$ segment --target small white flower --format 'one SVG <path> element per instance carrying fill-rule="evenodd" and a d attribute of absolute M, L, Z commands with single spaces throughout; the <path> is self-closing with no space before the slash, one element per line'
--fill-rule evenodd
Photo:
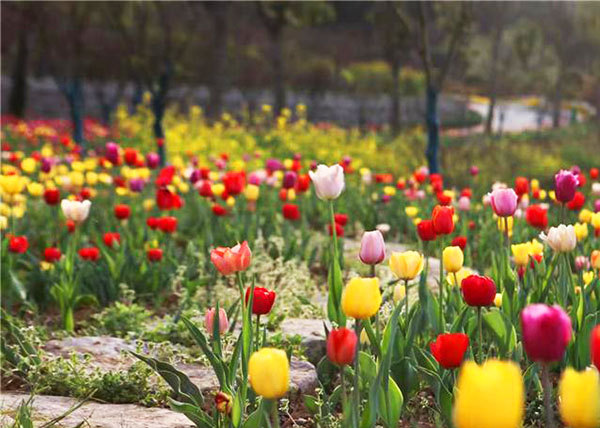
<path fill-rule="evenodd" d="M 551 227 L 547 235 L 543 231 L 540 235 L 540 238 L 545 242 L 556 252 L 568 252 L 573 250 L 576 246 L 577 241 L 575 231 L 573 225 L 566 226 L 562 224 L 557 227 Z"/>
<path fill-rule="evenodd" d="M 88 217 L 91 204 L 90 200 L 78 201 L 72 201 L 64 198 L 61 202 L 61 206 L 63 213 L 67 219 L 71 220 L 77 223 L 81 223 Z"/>
<path fill-rule="evenodd" d="M 600 196 L 600 182 L 594 182 L 591 187 L 592 189 L 592 193 L 596 196 Z"/>

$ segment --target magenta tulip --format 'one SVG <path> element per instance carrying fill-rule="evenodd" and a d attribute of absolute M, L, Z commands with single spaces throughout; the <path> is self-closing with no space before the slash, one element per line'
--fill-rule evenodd
<path fill-rule="evenodd" d="M 500 217 L 507 217 L 512 216 L 515 212 L 517 208 L 518 196 L 512 188 L 501 188 L 493 191 L 490 195 L 490 201 L 493 209 L 496 215 Z"/>
<path fill-rule="evenodd" d="M 383 236 L 379 230 L 378 230 L 363 233 L 359 255 L 360 260 L 364 263 L 370 265 L 375 265 L 381 263 L 385 257 L 385 245 Z"/>
<path fill-rule="evenodd" d="M 524 308 L 521 313 L 521 319 L 523 342 L 525 350 L 530 359 L 537 362 L 548 363 L 561 360 L 572 335 L 572 331 L 571 320 L 564 310 L 558 305 L 549 306 L 544 304 L 531 304 Z"/>
<path fill-rule="evenodd" d="M 566 203 L 570 202 L 574 198 L 575 194 L 578 184 L 578 180 L 577 176 L 570 171 L 565 170 L 561 170 L 555 176 L 555 190 L 556 198 L 559 202 Z"/>

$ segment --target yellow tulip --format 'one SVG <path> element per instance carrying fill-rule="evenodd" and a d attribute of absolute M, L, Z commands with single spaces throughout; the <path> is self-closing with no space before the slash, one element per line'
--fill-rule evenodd
<path fill-rule="evenodd" d="M 73 171 L 82 172 L 85 170 L 85 165 L 83 162 L 79 161 L 73 161 L 71 164 L 71 168 Z"/>
<path fill-rule="evenodd" d="M 408 217 L 413 218 L 418 214 L 419 210 L 419 208 L 414 206 L 408 206 L 405 208 L 405 212 Z"/>
<path fill-rule="evenodd" d="M 594 278 L 594 272 L 592 271 L 588 271 L 583 273 L 582 277 L 584 285 L 586 285 L 586 286 L 592 282 Z"/>
<path fill-rule="evenodd" d="M 457 384 L 453 414 L 453 421 L 456 428 L 517 428 L 521 426 L 524 412 L 524 401 L 525 397 L 523 380 L 519 366 L 513 362 L 490 359 L 481 366 L 472 361 L 465 362 L 461 368 Z"/>
<path fill-rule="evenodd" d="M 447 282 L 452 286 L 458 285 L 459 287 L 461 284 L 463 279 L 475 273 L 475 272 L 470 269 L 462 267 L 459 271 L 458 271 L 454 273 L 448 273 L 446 277 Z"/>
<path fill-rule="evenodd" d="M 390 257 L 389 266 L 392 271 L 399 279 L 406 280 L 412 280 L 420 274 L 424 265 L 424 259 L 423 255 L 415 251 L 406 251 L 404 252 L 393 252 Z"/>
<path fill-rule="evenodd" d="M 530 255 L 532 255 L 543 254 L 544 246 L 544 245 L 535 239 L 533 239 L 530 242 L 531 247 L 530 248 Z"/>
<path fill-rule="evenodd" d="M 0 230 L 5 230 L 8 226 L 8 220 L 6 216 L 2 215 L 0 215 Z"/>
<path fill-rule="evenodd" d="M 547 196 L 547 192 L 545 190 L 541 189 L 539 192 L 539 199 L 541 200 L 545 200 Z"/>
<path fill-rule="evenodd" d="M 525 242 L 527 243 L 515 244 L 511 245 L 511 248 L 515 263 L 517 265 L 522 267 L 527 265 L 529 261 L 529 256 L 531 253 L 532 246 L 530 242 Z"/>
<path fill-rule="evenodd" d="M 217 197 L 221 195 L 225 190 L 225 188 L 224 184 L 220 183 L 214 183 L 211 188 L 213 195 L 217 196 Z"/>
<path fill-rule="evenodd" d="M 143 206 L 145 211 L 149 211 L 154 207 L 155 203 L 154 199 L 145 199 L 143 202 Z"/>
<path fill-rule="evenodd" d="M 235 198 L 233 196 L 229 196 L 226 201 L 226 205 L 229 207 L 231 207 L 235 206 Z"/>
<path fill-rule="evenodd" d="M 462 250 L 457 246 L 448 246 L 443 251 L 443 265 L 446 270 L 453 273 L 458 272 L 462 268 L 464 260 L 464 256 Z"/>
<path fill-rule="evenodd" d="M 590 221 L 595 230 L 596 230 L 600 229 L 600 212 L 593 214 Z"/>
<path fill-rule="evenodd" d="M 85 179 L 83 173 L 79 171 L 73 171 L 69 172 L 69 178 L 72 185 L 77 187 L 81 187 L 84 185 L 84 181 Z"/>
<path fill-rule="evenodd" d="M 286 170 L 287 170 L 291 169 L 293 166 L 293 160 L 288 158 L 286 158 L 285 160 L 284 158 L 283 165 Z"/>
<path fill-rule="evenodd" d="M 36 197 L 40 197 L 44 192 L 44 188 L 42 184 L 36 182 L 32 182 L 27 185 L 27 188 L 30 195 Z"/>
<path fill-rule="evenodd" d="M 274 348 L 263 348 L 251 355 L 248 366 L 250 383 L 256 394 L 268 399 L 278 399 L 285 395 L 289 387 L 289 363 L 285 352 Z"/>
<path fill-rule="evenodd" d="M 575 223 L 574 226 L 575 234 L 578 242 L 584 239 L 588 236 L 588 227 L 586 223 Z"/>
<path fill-rule="evenodd" d="M 345 287 L 342 297 L 342 309 L 347 316 L 357 319 L 367 319 L 376 314 L 382 302 L 382 298 L 379 287 L 379 278 L 363 278 L 357 277 L 351 279 Z"/>
<path fill-rule="evenodd" d="M 36 169 L 36 163 L 35 159 L 31 158 L 25 158 L 21 163 L 21 169 L 25 172 L 29 174 L 33 173 Z"/>
<path fill-rule="evenodd" d="M 294 189 L 288 189 L 287 194 L 287 200 L 292 201 L 296 200 L 296 193 Z"/>
<path fill-rule="evenodd" d="M 600 377 L 597 370 L 593 367 L 582 372 L 578 372 L 571 367 L 567 367 L 563 373 L 559 382 L 559 409 L 561 417 L 564 423 L 571 428 L 595 428 L 600 427 Z"/>
<path fill-rule="evenodd" d="M 390 196 L 394 196 L 396 193 L 396 188 L 392 186 L 385 186 L 383 189 L 383 193 L 386 195 Z"/>
<path fill-rule="evenodd" d="M 362 329 L 360 335 L 360 343 L 364 345 L 370 345 L 370 341 L 366 329 Z"/>
<path fill-rule="evenodd" d="M 92 171 L 88 171 L 86 174 L 86 178 L 87 184 L 91 186 L 95 186 L 97 183 L 99 178 L 97 173 L 96 173 Z"/>
<path fill-rule="evenodd" d="M 538 179 L 532 179 L 530 183 L 531 184 L 531 188 L 532 192 L 538 191 L 540 188 L 540 184 Z"/>
<path fill-rule="evenodd" d="M 591 210 L 585 208 L 580 211 L 578 218 L 580 223 L 590 223 L 592 218 L 593 213 L 594 214 Z"/>
<path fill-rule="evenodd" d="M 255 201 L 258 199 L 260 192 L 260 187 L 256 185 L 250 184 L 245 188 L 244 193 L 245 198 L 249 201 Z"/>
<path fill-rule="evenodd" d="M 404 285 L 398 284 L 394 287 L 393 294 L 393 300 L 396 304 L 401 301 L 406 297 L 406 288 Z"/>
<path fill-rule="evenodd" d="M 501 308 L 502 306 L 502 294 L 500 293 L 496 293 L 496 295 L 494 299 L 494 306 L 498 307 L 496 308 Z"/>
<path fill-rule="evenodd" d="M 0 186 L 4 193 L 11 195 L 20 194 L 24 189 L 25 185 L 25 181 L 24 177 L 16 175 L 11 175 L 9 176 L 0 176 Z"/>

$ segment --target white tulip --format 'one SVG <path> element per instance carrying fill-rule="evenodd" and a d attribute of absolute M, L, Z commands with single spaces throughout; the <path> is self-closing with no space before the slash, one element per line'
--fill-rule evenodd
<path fill-rule="evenodd" d="M 571 251 L 576 247 L 577 239 L 573 225 L 566 226 L 562 224 L 557 227 L 551 227 L 547 235 L 543 231 L 540 235 L 540 238 L 545 242 L 556 252 L 567 252 Z"/>
<path fill-rule="evenodd" d="M 339 165 L 327 166 L 322 164 L 317 167 L 315 172 L 309 170 L 309 175 L 315 187 L 315 191 L 319 199 L 324 200 L 332 200 L 337 198 L 341 194 L 345 187 L 344 176 L 344 169 Z"/>
<path fill-rule="evenodd" d="M 600 196 L 600 182 L 594 182 L 591 187 L 592 189 L 592 193 L 596 196 Z"/>
<path fill-rule="evenodd" d="M 63 199 L 61 202 L 61 206 L 63 213 L 67 219 L 71 220 L 77 223 L 83 222 L 88 216 L 91 205 L 91 203 L 89 200 L 79 201 L 74 201 Z"/>

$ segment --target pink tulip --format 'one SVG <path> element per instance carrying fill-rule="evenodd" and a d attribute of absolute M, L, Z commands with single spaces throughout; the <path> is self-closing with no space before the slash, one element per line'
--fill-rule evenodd
<path fill-rule="evenodd" d="M 218 247 L 211 251 L 211 260 L 214 265 L 221 274 L 226 275 L 246 270 L 250 264 L 252 255 L 246 240 L 242 244 L 238 244 L 232 248 L 224 247 Z"/>
<path fill-rule="evenodd" d="M 205 317 L 205 327 L 210 336 L 214 335 L 213 334 L 214 319 L 216 311 L 216 308 L 211 308 L 207 310 Z M 219 310 L 219 332 L 222 334 L 227 331 L 229 325 L 226 311 L 222 307 Z"/>
<path fill-rule="evenodd" d="M 515 212 L 517 208 L 517 204 L 518 198 L 516 192 L 511 188 L 501 188 L 493 191 L 490 195 L 490 201 L 493 209 L 496 214 L 501 217 L 507 217 L 512 216 Z"/>
<path fill-rule="evenodd" d="M 459 211 L 466 212 L 470 210 L 470 198 L 466 196 L 461 196 L 458 201 L 458 209 Z"/>
<path fill-rule="evenodd" d="M 116 164 L 118 163 L 119 153 L 119 145 L 113 142 L 107 142 L 105 145 L 105 155 L 106 157 L 111 163 Z"/>
<path fill-rule="evenodd" d="M 373 231 L 365 232 L 362 237 L 359 257 L 362 262 L 369 265 L 373 265 L 381 263 L 385 257 L 385 242 L 382 234 L 378 229 Z"/>
<path fill-rule="evenodd" d="M 556 198 L 559 202 L 566 203 L 570 202 L 574 198 L 575 194 L 579 181 L 576 175 L 569 171 L 565 170 L 561 170 L 555 176 L 555 190 Z"/>
<path fill-rule="evenodd" d="M 537 362 L 548 363 L 561 360 L 572 335 L 572 330 L 571 321 L 569 317 L 561 307 L 557 305 L 550 306 L 538 303 L 536 304 L 531 304 L 524 308 L 521 313 L 521 319 L 523 342 L 525 350 L 530 359 Z"/>

